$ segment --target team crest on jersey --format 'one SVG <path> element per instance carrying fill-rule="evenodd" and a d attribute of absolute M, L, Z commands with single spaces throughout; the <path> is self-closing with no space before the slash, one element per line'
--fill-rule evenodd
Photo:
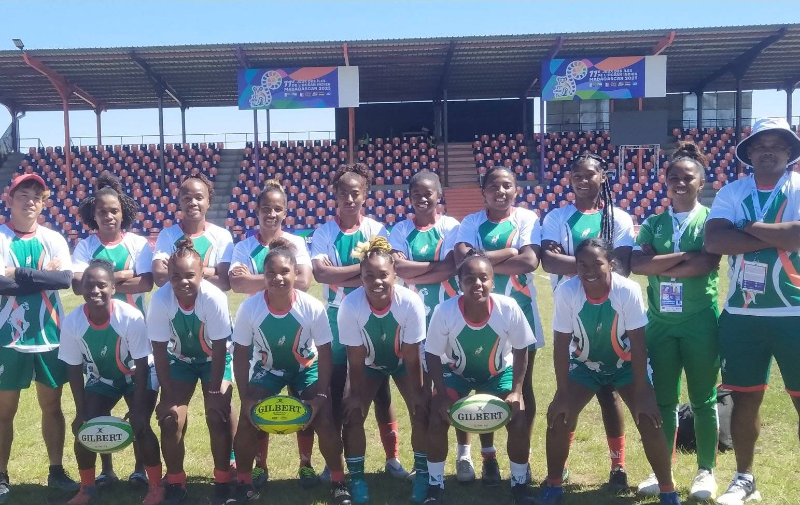
<path fill-rule="evenodd" d="M 596 329 L 596 332 L 599 333 L 602 331 L 602 326 L 603 326 L 602 322 L 599 322 Z"/>
<path fill-rule="evenodd" d="M 106 347 L 108 346 L 103 346 L 103 347 L 100 354 L 102 356 L 100 357 L 105 357 L 107 353 L 108 348 Z"/>
<path fill-rule="evenodd" d="M 477 356 L 481 354 L 483 350 L 483 346 L 479 346 L 475 351 L 474 354 Z"/>
<path fill-rule="evenodd" d="M 661 238 L 663 229 L 663 225 L 661 225 L 659 224 L 656 229 L 655 234 L 655 238 Z"/>
<path fill-rule="evenodd" d="M 283 346 L 285 344 L 286 338 L 287 337 L 283 336 L 278 340 L 278 346 Z"/>
<path fill-rule="evenodd" d="M 500 237 L 499 234 L 497 235 L 493 235 L 495 236 L 491 237 L 490 242 L 492 245 L 496 245 Z"/>
<path fill-rule="evenodd" d="M 30 309 L 28 302 L 23 302 L 12 311 L 8 318 L 8 321 L 13 330 L 12 340 L 12 344 L 23 341 L 25 337 L 25 333 L 30 326 L 30 324 L 26 318 L 26 311 Z"/>
<path fill-rule="evenodd" d="M 427 252 L 428 248 L 428 244 L 424 244 L 420 250 L 420 254 L 425 254 Z"/>
<path fill-rule="evenodd" d="M 30 256 L 29 255 L 26 259 L 26 267 L 30 267 L 31 264 L 32 266 L 32 257 Z"/>
<path fill-rule="evenodd" d="M 585 238 L 584 239 L 588 237 L 590 233 L 590 228 L 586 228 L 583 232 L 582 231 L 581 238 Z"/>
<path fill-rule="evenodd" d="M 381 341 L 386 341 L 387 337 L 388 336 L 384 333 L 381 337 Z"/>

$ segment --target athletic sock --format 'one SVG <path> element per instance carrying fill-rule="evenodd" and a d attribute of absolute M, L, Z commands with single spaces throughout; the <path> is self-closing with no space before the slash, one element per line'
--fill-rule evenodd
<path fill-rule="evenodd" d="M 464 445 L 458 444 L 457 447 L 457 461 L 464 460 L 471 460 L 471 446 L 468 444 Z"/>
<path fill-rule="evenodd" d="M 428 474 L 427 457 L 425 453 L 414 452 L 414 470 L 418 473 Z"/>
<path fill-rule="evenodd" d="M 619 467 L 625 469 L 625 436 L 623 435 L 620 437 L 608 437 L 607 440 L 611 462 L 611 468 L 613 470 Z"/>
<path fill-rule="evenodd" d="M 314 444 L 314 431 L 307 432 L 309 433 L 302 432 L 298 432 L 297 437 L 297 443 L 300 461 L 300 466 L 310 466 Z"/>
<path fill-rule="evenodd" d="M 267 461 L 269 438 L 268 433 L 265 437 L 257 439 L 257 451 L 255 460 L 257 465 L 263 469 L 267 470 Z"/>
<path fill-rule="evenodd" d="M 747 481 L 750 483 L 754 483 L 754 477 L 752 473 L 741 473 L 737 472 L 735 476 L 735 479 L 739 479 Z"/>
<path fill-rule="evenodd" d="M 573 445 L 575 437 L 575 433 L 573 430 L 569 435 L 569 443 L 570 447 Z"/>
<path fill-rule="evenodd" d="M 561 477 L 557 478 L 553 478 L 547 477 L 546 482 L 547 480 L 547 485 L 551 487 L 562 487 L 563 483 L 563 479 Z"/>
<path fill-rule="evenodd" d="M 435 463 L 428 460 L 427 465 L 429 476 L 429 485 L 434 486 L 438 486 L 444 490 L 444 472 L 445 462 L 437 462 Z"/>
<path fill-rule="evenodd" d="M 669 483 L 671 484 L 663 485 L 659 484 L 659 489 L 660 493 L 670 493 L 675 492 L 674 483 Z"/>
<path fill-rule="evenodd" d="M 180 484 L 182 488 L 186 487 L 186 472 L 181 472 L 175 474 L 167 473 L 167 480 L 168 484 Z"/>
<path fill-rule="evenodd" d="M 230 482 L 231 474 L 230 469 L 226 470 L 222 470 L 214 469 L 214 482 L 224 484 Z"/>
<path fill-rule="evenodd" d="M 482 447 L 481 450 L 481 454 L 482 458 L 484 461 L 497 458 L 496 457 L 496 448 L 493 446 L 489 447 Z"/>
<path fill-rule="evenodd" d="M 144 467 L 147 477 L 149 485 L 153 486 L 155 485 L 159 485 L 162 479 L 162 465 L 161 464 L 154 466 L 146 466 Z"/>
<path fill-rule="evenodd" d="M 350 475 L 351 480 L 364 478 L 364 463 L 365 459 L 364 455 L 359 457 L 344 458 Z"/>
<path fill-rule="evenodd" d="M 527 463 L 518 463 L 510 462 L 510 469 L 511 473 L 510 484 L 512 487 L 516 485 L 525 485 L 527 481 L 527 470 L 528 466 Z"/>
<path fill-rule="evenodd" d="M 95 487 L 96 469 L 92 467 L 91 469 L 79 470 L 80 482 L 82 488 Z"/>
<path fill-rule="evenodd" d="M 379 430 L 382 443 L 384 448 L 386 459 L 397 459 L 399 454 L 398 422 L 394 421 L 386 424 L 379 424 Z"/>
<path fill-rule="evenodd" d="M 343 470 L 334 471 L 329 469 L 329 473 L 331 477 L 331 482 L 334 483 L 341 483 L 345 481 L 345 477 L 344 472 Z"/>
<path fill-rule="evenodd" d="M 241 484 L 248 485 L 252 485 L 252 472 L 245 472 L 240 475 L 238 475 L 238 480 Z"/>

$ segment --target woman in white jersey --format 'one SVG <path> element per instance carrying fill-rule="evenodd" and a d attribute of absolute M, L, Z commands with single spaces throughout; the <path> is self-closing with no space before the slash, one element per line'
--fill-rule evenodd
<path fill-rule="evenodd" d="M 425 310 L 422 300 L 410 289 L 395 285 L 396 277 L 391 247 L 385 237 L 378 236 L 365 243 L 359 244 L 353 253 L 360 261 L 362 286 L 346 296 L 339 309 L 340 342 L 347 348 L 349 371 L 349 388 L 344 400 L 345 422 L 343 435 L 346 460 L 350 476 L 350 489 L 354 503 L 363 504 L 369 501 L 367 485 L 364 479 L 364 465 L 367 441 L 364 429 L 365 417 L 380 387 L 391 377 L 404 399 L 411 419 L 415 477 L 412 495 L 412 502 L 421 503 L 426 499 L 428 480 L 425 447 L 428 395 L 423 392 L 423 381 L 420 347 L 425 338 Z"/>
<path fill-rule="evenodd" d="M 73 271 L 72 289 L 76 295 L 82 296 L 82 274 L 94 258 L 108 261 L 113 267 L 115 286 L 114 299 L 126 302 L 145 314 L 144 295 L 153 289 L 152 260 L 152 249 L 145 238 L 125 230 L 135 221 L 139 206 L 132 198 L 124 194 L 119 179 L 107 170 L 97 178 L 94 195 L 85 199 L 79 207 L 79 215 L 82 222 L 96 233 L 80 240 L 72 253 Z M 102 454 L 102 470 L 97 479 L 97 486 L 101 487 L 117 480 L 110 454 Z M 132 483 L 148 484 L 146 473 L 137 451 L 135 467 L 128 480 Z"/>
<path fill-rule="evenodd" d="M 270 251 L 266 254 L 262 281 L 263 289 L 239 305 L 233 336 L 234 347 L 234 366 L 241 402 L 240 422 L 235 441 L 239 484 L 234 498 L 227 503 L 242 504 L 257 499 L 259 495 L 253 485 L 250 471 L 257 453 L 258 439 L 267 436 L 253 424 L 250 415 L 252 407 L 262 399 L 278 394 L 286 387 L 309 405 L 313 414 L 307 425 L 318 433 L 321 451 L 327 463 L 332 482 L 330 494 L 332 505 L 347 505 L 351 503 L 343 470 L 341 436 L 331 414 L 331 405 L 328 394 L 332 370 L 331 347 L 332 335 L 323 304 L 311 296 L 296 288 L 298 267 L 296 249 L 284 238 L 278 238 L 269 243 Z"/>
<path fill-rule="evenodd" d="M 583 153 L 571 164 L 570 183 L 575 196 L 575 202 L 549 212 L 544 219 L 542 237 L 542 267 L 550 276 L 553 289 L 564 279 L 575 276 L 577 272 L 575 254 L 576 247 L 584 240 L 599 237 L 613 243 L 616 271 L 625 276 L 629 275 L 630 255 L 634 244 L 633 225 L 631 217 L 619 208 L 614 207 L 614 200 L 602 159 L 593 153 Z M 625 471 L 625 446 L 623 405 L 611 385 L 598 390 L 597 398 L 601 408 L 611 463 L 608 486 L 612 492 L 622 492 L 628 489 L 627 475 Z M 568 477 L 568 471 L 564 469 L 564 478 Z"/>
<path fill-rule="evenodd" d="M 494 292 L 509 296 L 517 301 L 531 330 L 536 337 L 536 345 L 529 349 L 523 393 L 525 397 L 528 432 L 531 436 L 536 409 L 532 378 L 536 350 L 545 345 L 538 310 L 533 275 L 539 264 L 541 235 L 539 216 L 534 211 L 514 206 L 517 190 L 515 173 L 504 167 L 492 167 L 485 176 L 482 185 L 485 210 L 466 216 L 460 225 L 455 248 L 455 259 L 457 264 L 464 260 L 469 249 L 483 249 L 493 268 L 494 276 Z M 501 477 L 491 436 L 481 436 L 483 463 L 482 481 L 486 486 L 499 485 Z"/>
<path fill-rule="evenodd" d="M 339 341 L 338 310 L 345 295 L 362 285 L 358 260 L 351 255 L 356 245 L 378 235 L 389 237 L 383 224 L 362 215 L 363 206 L 368 195 L 370 184 L 369 170 L 363 163 L 339 166 L 331 182 L 334 189 L 337 208 L 336 219 L 326 222 L 313 233 L 311 256 L 315 280 L 323 285 L 323 299 L 327 306 L 327 313 L 333 336 L 332 350 L 334 367 L 331 388 L 333 414 L 338 424 L 342 423 L 342 401 L 347 375 L 347 351 Z M 392 406 L 388 379 L 380 389 L 375 399 L 375 413 L 386 457 L 385 471 L 399 479 L 406 479 L 408 474 L 399 462 L 399 431 L 396 414 Z"/>
<path fill-rule="evenodd" d="M 75 436 L 83 423 L 98 416 L 108 416 L 119 400 L 125 398 L 135 438 L 134 445 L 142 458 L 149 483 L 149 490 L 142 505 L 160 505 L 164 497 L 164 490 L 161 485 L 162 473 L 158 441 L 150 425 L 150 419 L 155 408 L 158 385 L 149 362 L 151 347 L 143 314 L 137 308 L 114 297 L 117 283 L 113 264 L 103 259 L 93 259 L 84 270 L 81 289 L 85 302 L 66 316 L 62 324 L 61 344 L 59 348 L 59 358 L 67 364 L 76 413 L 72 428 Z M 95 482 L 96 453 L 90 451 L 75 440 L 74 448 L 81 478 L 81 491 L 67 504 L 78 505 L 90 503 L 97 497 Z M 87 379 L 84 385 L 84 369 Z"/>
<path fill-rule="evenodd" d="M 569 454 L 570 444 L 581 411 L 604 385 L 612 384 L 628 406 L 640 434 L 647 458 L 658 480 L 661 505 L 681 505 L 671 478 L 670 455 L 661 427 L 662 421 L 648 374 L 647 353 L 644 331 L 648 321 L 640 287 L 637 283 L 613 272 L 614 251 L 610 242 L 597 238 L 583 240 L 576 248 L 577 275 L 559 285 L 555 292 L 553 324 L 554 335 L 554 362 L 557 390 L 548 410 L 547 451 L 548 476 L 537 505 L 556 505 L 563 497 L 563 469 Z"/>
<path fill-rule="evenodd" d="M 440 304 L 436 309 L 430 324 L 426 342 L 426 363 L 434 387 L 427 441 L 429 486 L 426 504 L 443 504 L 444 480 L 444 469 L 448 448 L 449 410 L 455 401 L 466 396 L 472 391 L 494 395 L 504 399 L 512 409 L 512 416 L 506 428 L 508 434 L 507 449 L 510 461 L 512 498 L 516 504 L 533 504 L 531 489 L 527 484 L 527 473 L 530 443 L 523 390 L 529 349 L 537 342 L 518 303 L 512 298 L 495 292 L 494 283 L 495 277 L 490 259 L 481 251 L 471 250 L 458 269 L 458 278 L 463 293 Z"/>
<path fill-rule="evenodd" d="M 230 424 L 232 371 L 226 345 L 232 331 L 226 295 L 203 277 L 203 261 L 188 239 L 182 239 L 168 261 L 169 282 L 154 292 L 148 309 L 147 320 L 149 337 L 153 344 L 153 353 L 158 378 L 162 392 L 156 412 L 161 429 L 162 449 L 167 470 L 166 503 L 180 503 L 186 496 L 186 475 L 184 471 L 185 440 L 188 406 L 199 380 L 201 384 L 214 466 L 214 496 L 211 504 L 225 504 L 230 494 L 232 435 Z"/>
<path fill-rule="evenodd" d="M 311 261 L 304 238 L 282 231 L 282 225 L 286 215 L 287 197 L 280 183 L 275 180 L 268 180 L 257 200 L 259 225 L 258 233 L 236 244 L 233 251 L 229 277 L 232 291 L 252 295 L 264 289 L 264 265 L 271 241 L 278 238 L 284 239 L 293 245 L 297 255 L 297 273 L 295 288 L 306 292 L 312 279 Z M 303 430 L 297 433 L 297 439 L 300 462 L 298 473 L 302 487 L 312 487 L 318 483 L 318 478 L 311 464 L 314 440 L 313 430 Z M 260 445 L 257 460 L 258 464 L 253 470 L 253 480 L 256 488 L 261 487 L 268 478 L 268 473 L 266 461 L 269 436 L 265 436 L 258 439 Z"/>

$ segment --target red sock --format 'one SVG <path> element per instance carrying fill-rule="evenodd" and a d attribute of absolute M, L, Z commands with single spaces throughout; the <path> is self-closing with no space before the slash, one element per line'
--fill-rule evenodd
<path fill-rule="evenodd" d="M 619 467 L 625 468 L 625 435 L 616 438 L 608 436 L 607 441 L 609 449 L 609 453 L 612 469 Z"/>
<path fill-rule="evenodd" d="M 150 467 L 145 465 L 145 472 L 148 478 L 148 482 L 151 486 L 155 486 L 159 485 L 161 481 L 162 471 L 162 464 Z"/>
<path fill-rule="evenodd" d="M 310 464 L 314 445 L 314 434 L 312 430 L 307 433 L 302 431 L 297 433 L 297 443 L 301 467 L 302 466 Z"/>
<path fill-rule="evenodd" d="M 229 483 L 231 476 L 230 469 L 226 470 L 222 470 L 214 469 L 214 479 L 215 483 Z"/>
<path fill-rule="evenodd" d="M 379 424 L 380 437 L 385 451 L 386 459 L 398 458 L 399 452 L 398 422 L 394 421 L 386 424 Z"/>
<path fill-rule="evenodd" d="M 569 443 L 570 447 L 573 445 L 575 437 L 575 433 L 573 430 L 569 435 Z"/>
<path fill-rule="evenodd" d="M 329 470 L 330 476 L 331 476 L 331 480 L 333 483 L 337 483 L 344 482 L 345 480 L 344 471 L 342 470 L 335 471 L 333 470 Z"/>
<path fill-rule="evenodd" d="M 671 483 L 667 485 L 663 485 L 659 484 L 659 489 L 661 493 L 670 493 L 675 491 L 674 485 L 675 484 Z"/>
<path fill-rule="evenodd" d="M 268 451 L 269 437 L 268 435 L 263 438 L 257 439 L 257 445 L 256 464 L 263 469 L 267 470 L 267 459 Z"/>
<path fill-rule="evenodd" d="M 180 473 L 176 474 L 167 473 L 167 480 L 168 484 L 180 484 L 184 489 L 186 486 L 186 475 L 185 471 Z"/>
<path fill-rule="evenodd" d="M 482 458 L 484 461 L 494 459 L 496 459 L 496 451 L 494 447 L 490 448 L 482 448 L 481 450 L 481 454 Z"/>
<path fill-rule="evenodd" d="M 553 479 L 548 477 L 547 479 L 547 483 L 549 486 L 556 487 L 561 487 L 563 483 L 563 479 L 561 478 L 557 478 Z"/>
<path fill-rule="evenodd" d="M 243 472 L 242 474 L 238 476 L 238 481 L 243 484 L 248 485 L 252 485 L 252 473 L 248 472 Z"/>
<path fill-rule="evenodd" d="M 92 469 L 80 470 L 79 471 L 81 487 L 85 488 L 90 487 L 95 487 L 96 469 L 94 468 L 90 468 Z"/>

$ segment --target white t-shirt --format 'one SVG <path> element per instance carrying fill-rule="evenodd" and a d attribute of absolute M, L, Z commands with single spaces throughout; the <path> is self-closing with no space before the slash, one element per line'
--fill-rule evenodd
<path fill-rule="evenodd" d="M 204 266 L 213 268 L 222 263 L 231 263 L 233 248 L 233 240 L 231 234 L 225 229 L 206 221 L 205 229 L 202 233 L 187 237 L 178 223 L 161 230 L 158 235 L 153 256 L 153 260 L 167 260 L 175 250 L 175 245 L 180 239 L 187 238 L 191 239 L 195 248 L 200 254 Z"/>
<path fill-rule="evenodd" d="M 301 372 L 312 365 L 318 357 L 317 347 L 332 342 L 332 335 L 324 305 L 314 297 L 295 289 L 295 299 L 289 311 L 282 313 L 271 310 L 267 303 L 265 291 L 261 291 L 246 299 L 238 308 L 232 339 L 234 343 L 245 346 L 252 346 L 251 375 L 259 368 L 279 376 Z"/>
<path fill-rule="evenodd" d="M 269 249 L 268 244 L 263 244 L 258 233 L 238 243 L 234 246 L 231 263 L 231 268 L 237 265 L 243 265 L 248 268 L 250 274 L 263 274 L 264 270 L 264 262 Z M 312 266 L 307 246 L 304 238 L 288 233 L 283 232 L 278 236 L 287 240 L 292 243 L 297 252 L 296 259 L 298 265 Z"/>
<path fill-rule="evenodd" d="M 426 324 L 425 309 L 422 301 L 417 294 L 407 288 L 396 285 L 393 288 L 392 300 L 389 306 L 381 312 L 375 311 L 369 303 L 364 287 L 360 287 L 346 296 L 339 309 L 338 317 L 339 341 L 344 346 L 358 346 L 363 345 L 366 349 L 365 366 L 390 373 L 396 371 L 403 364 L 402 351 L 403 344 L 416 344 L 424 341 L 426 334 L 425 328 Z"/>
<path fill-rule="evenodd" d="M 164 285 L 155 291 L 149 304 L 147 316 L 147 326 L 150 340 L 154 342 L 169 342 L 169 352 L 174 357 L 188 363 L 204 363 L 210 360 L 212 351 L 212 341 L 226 341 L 232 335 L 232 327 L 226 294 L 205 279 L 200 285 L 194 307 L 182 307 L 176 298 L 170 283 Z"/>
<path fill-rule="evenodd" d="M 88 310 L 85 304 L 80 305 L 66 316 L 62 323 L 61 344 L 58 351 L 59 359 L 70 365 L 86 365 L 87 382 L 98 381 L 111 385 L 120 382 L 131 383 L 135 369 L 135 360 L 148 357 L 151 352 L 151 345 L 147 335 L 147 327 L 142 314 L 137 308 L 119 300 L 113 300 L 110 320 L 106 325 L 96 326 L 88 320 Z"/>

